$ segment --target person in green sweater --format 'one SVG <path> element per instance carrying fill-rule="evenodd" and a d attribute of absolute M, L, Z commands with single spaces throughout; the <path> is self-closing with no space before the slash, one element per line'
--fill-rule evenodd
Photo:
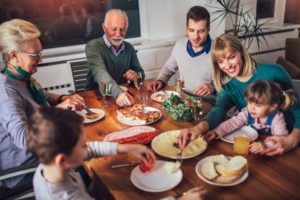
<path fill-rule="evenodd" d="M 103 37 L 92 40 L 87 44 L 85 49 L 87 58 L 88 70 L 86 89 L 98 88 L 98 83 L 103 82 L 113 82 L 112 94 L 116 99 L 116 103 L 121 106 L 130 105 L 134 103 L 134 98 L 129 93 L 122 91 L 119 85 L 128 81 L 133 81 L 137 74 L 137 72 L 141 72 L 144 80 L 145 76 L 144 71 L 139 63 L 135 49 L 132 45 L 124 40 L 128 26 L 128 18 L 126 12 L 118 9 L 111 9 L 106 13 L 103 25 L 104 34 Z"/>
<path fill-rule="evenodd" d="M 239 111 L 246 106 L 247 103 L 243 95 L 248 86 L 257 80 L 265 79 L 274 81 L 280 84 L 283 90 L 294 89 L 291 78 L 285 70 L 280 65 L 274 64 L 257 64 L 251 57 L 237 37 L 228 34 L 224 34 L 216 38 L 213 43 L 212 50 L 213 74 L 213 79 L 215 88 L 218 92 L 216 104 L 200 123 L 193 127 L 181 130 L 181 133 L 179 139 L 180 148 L 184 148 L 189 141 L 201 136 L 207 137 L 206 133 L 216 127 L 225 120 L 226 114 L 231 107 L 235 106 Z M 287 128 L 290 133 L 288 136 L 273 136 L 266 139 L 268 141 L 273 141 L 273 145 L 267 148 L 263 153 L 263 154 L 271 156 L 281 154 L 297 146 L 300 136 L 300 103 L 298 95 L 297 98 L 297 103 L 286 111 L 284 112 L 284 116 L 287 123 Z"/>

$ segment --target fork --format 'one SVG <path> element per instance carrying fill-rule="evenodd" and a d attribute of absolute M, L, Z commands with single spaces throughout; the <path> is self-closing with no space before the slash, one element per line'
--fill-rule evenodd
<path fill-rule="evenodd" d="M 183 155 L 183 150 L 179 150 L 181 151 L 176 155 L 176 159 L 180 164 L 181 166 L 183 162 L 183 157 L 182 153 Z"/>
<path fill-rule="evenodd" d="M 92 111 L 87 107 L 85 107 L 84 110 L 85 110 L 87 114 L 96 114 L 96 113 Z"/>

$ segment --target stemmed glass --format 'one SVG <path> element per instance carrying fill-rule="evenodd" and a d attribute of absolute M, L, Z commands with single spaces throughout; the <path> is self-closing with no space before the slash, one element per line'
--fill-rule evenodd
<path fill-rule="evenodd" d="M 138 95 L 137 96 L 139 100 L 140 98 L 140 90 L 143 85 L 142 73 L 141 72 L 137 72 L 137 74 L 134 79 L 134 84 L 138 91 Z"/>
<path fill-rule="evenodd" d="M 179 93 L 180 97 L 183 91 L 184 85 L 184 81 L 179 79 L 179 80 L 176 81 L 176 91 Z"/>
<path fill-rule="evenodd" d="M 107 96 L 111 94 L 112 87 L 113 85 L 113 83 L 109 83 L 102 81 L 99 84 L 99 88 L 100 92 L 103 97 L 103 104 L 101 104 L 105 107 L 109 107 L 111 105 L 107 102 L 106 97 Z"/>
<path fill-rule="evenodd" d="M 193 118 L 195 121 L 199 121 L 201 118 L 203 113 L 202 106 L 202 99 L 200 98 L 196 98 L 198 99 L 194 100 L 192 108 L 192 114 Z"/>

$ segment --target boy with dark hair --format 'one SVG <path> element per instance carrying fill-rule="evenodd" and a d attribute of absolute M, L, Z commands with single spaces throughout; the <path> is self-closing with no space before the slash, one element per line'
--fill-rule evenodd
<path fill-rule="evenodd" d="M 83 199 L 87 200 L 92 198 L 85 190 L 85 188 L 80 178 L 73 169 L 83 164 L 84 161 L 95 157 L 113 155 L 120 153 L 131 152 L 143 161 L 150 159 L 155 159 L 154 153 L 145 146 L 137 144 L 120 144 L 109 142 L 86 142 L 85 136 L 82 131 L 83 118 L 72 111 L 52 108 L 53 107 L 42 107 L 31 117 L 27 124 L 26 142 L 29 150 L 39 158 L 40 164 L 35 173 L 33 182 L 35 195 L 37 200 L 41 199 L 45 200 L 50 199 Z"/>

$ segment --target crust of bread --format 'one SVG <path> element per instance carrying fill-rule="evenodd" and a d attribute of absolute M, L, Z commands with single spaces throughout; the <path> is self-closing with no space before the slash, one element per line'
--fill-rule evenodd
<path fill-rule="evenodd" d="M 211 162 L 208 162 L 204 163 L 201 167 L 201 171 L 204 177 L 208 179 L 208 180 L 212 180 L 219 176 L 215 169 L 214 164 Z"/>

